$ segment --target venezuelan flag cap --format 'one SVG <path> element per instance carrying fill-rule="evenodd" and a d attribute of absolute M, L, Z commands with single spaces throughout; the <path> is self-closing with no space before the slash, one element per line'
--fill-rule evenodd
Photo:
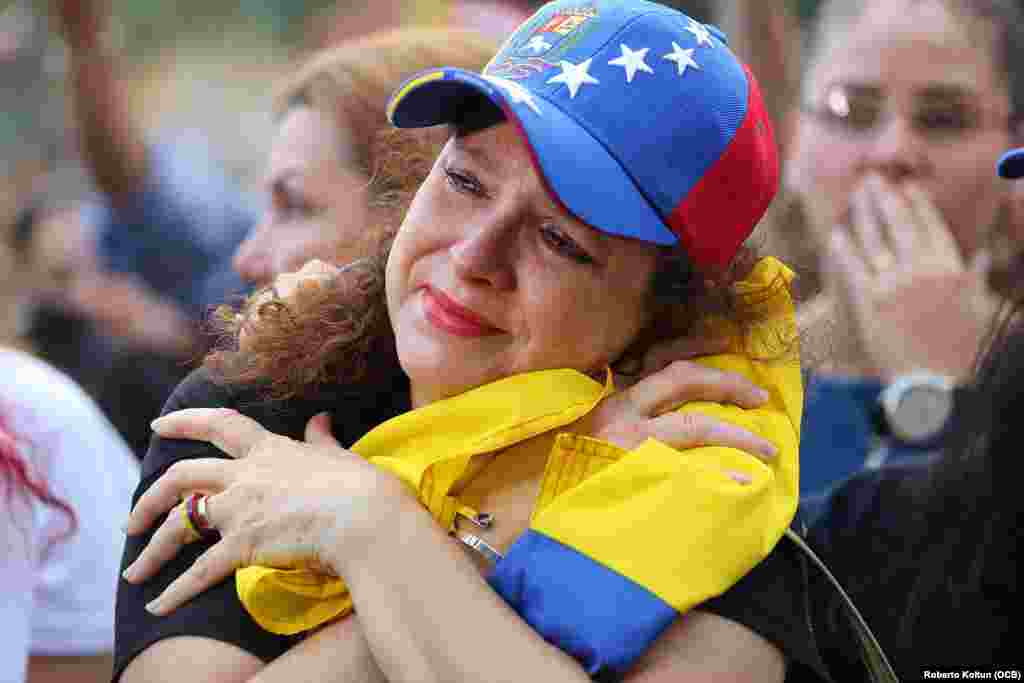
<path fill-rule="evenodd" d="M 507 120 L 517 127 L 531 151 L 538 172 L 554 198 L 581 221 L 605 232 L 664 245 L 681 244 L 697 267 L 711 272 L 727 265 L 765 212 L 779 185 L 779 161 L 773 133 L 755 77 L 728 48 L 723 32 L 669 8 L 641 0 L 560 0 L 547 4 L 517 29 L 480 75 L 456 68 L 438 68 L 419 73 L 401 86 L 389 102 L 388 116 L 397 128 L 452 124 L 473 129 Z"/>
<path fill-rule="evenodd" d="M 1016 179 L 1024 177 L 1024 148 L 1009 150 L 1001 157 L 997 165 L 997 169 L 1000 176 L 1010 179 Z"/>

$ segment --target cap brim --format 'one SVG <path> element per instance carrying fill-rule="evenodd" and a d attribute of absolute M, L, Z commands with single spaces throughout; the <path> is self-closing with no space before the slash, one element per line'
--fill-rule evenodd
<path fill-rule="evenodd" d="M 1010 179 L 1016 179 L 1024 177 L 1024 147 L 1006 152 L 1000 159 L 997 165 L 997 169 L 1000 176 Z"/>
<path fill-rule="evenodd" d="M 393 96 L 388 106 L 388 117 L 395 127 L 412 128 L 462 122 L 467 118 L 487 118 L 487 113 L 480 113 L 481 95 L 498 108 L 519 130 L 531 151 L 536 169 L 551 193 L 578 219 L 603 232 L 664 245 L 676 244 L 678 239 L 620 164 L 587 130 L 548 99 L 512 81 L 506 81 L 455 68 L 444 68 L 423 72 L 409 79 Z"/>

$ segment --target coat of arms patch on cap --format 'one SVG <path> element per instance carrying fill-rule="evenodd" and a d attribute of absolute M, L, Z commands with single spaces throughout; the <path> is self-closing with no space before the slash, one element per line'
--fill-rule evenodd
<path fill-rule="evenodd" d="M 486 74 L 512 80 L 524 79 L 558 65 L 561 57 L 586 36 L 593 27 L 593 22 L 598 16 L 598 8 L 591 3 L 580 7 L 559 7 L 553 13 L 542 10 L 512 35 L 500 51 L 484 70 Z"/>

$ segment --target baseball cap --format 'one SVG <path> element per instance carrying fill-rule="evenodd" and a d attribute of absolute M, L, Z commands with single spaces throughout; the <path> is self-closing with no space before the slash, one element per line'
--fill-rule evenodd
<path fill-rule="evenodd" d="M 710 271 L 727 265 L 764 213 L 779 187 L 779 161 L 773 133 L 756 79 L 728 48 L 723 32 L 668 7 L 641 0 L 558 0 L 544 6 L 516 30 L 480 74 L 449 67 L 426 70 L 406 81 L 390 99 L 387 115 L 394 126 L 413 128 L 491 118 L 493 124 L 503 117 L 517 127 L 550 194 L 578 219 L 601 231 L 663 245 L 681 244 L 696 267 Z"/>
<path fill-rule="evenodd" d="M 997 166 L 997 170 L 1000 176 L 1010 179 L 1016 179 L 1024 177 L 1024 147 L 1007 151 L 999 160 Z"/>

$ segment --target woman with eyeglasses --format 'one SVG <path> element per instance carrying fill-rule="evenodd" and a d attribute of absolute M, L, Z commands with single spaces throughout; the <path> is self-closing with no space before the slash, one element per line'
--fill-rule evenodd
<path fill-rule="evenodd" d="M 991 263 L 1020 250 L 1009 218 L 1010 186 L 990 173 L 1001 152 L 1015 142 L 1024 94 L 1024 82 L 1017 66 L 1024 63 L 1024 24 L 1018 4 L 1007 0 L 833 0 L 824 2 L 815 19 L 786 175 L 787 186 L 796 195 L 811 233 L 824 293 L 803 307 L 804 323 L 818 324 L 828 363 L 808 389 L 802 462 L 804 483 L 834 481 L 872 459 L 913 457 L 941 445 L 956 382 L 967 375 L 998 299 L 994 284 L 1007 270 Z M 782 227 L 795 237 L 796 226 Z"/>

